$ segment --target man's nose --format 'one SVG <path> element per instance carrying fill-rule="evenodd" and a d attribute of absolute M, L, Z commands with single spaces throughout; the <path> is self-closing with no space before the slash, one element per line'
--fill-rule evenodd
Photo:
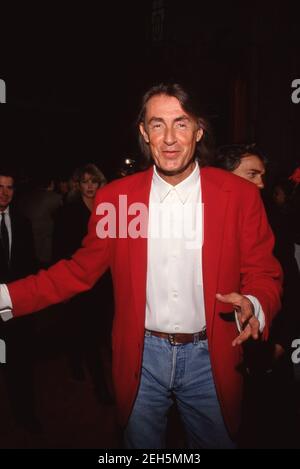
<path fill-rule="evenodd" d="M 260 189 L 263 189 L 265 187 L 264 183 L 263 178 L 264 177 L 260 176 L 259 175 L 257 183 L 257 187 Z"/>
<path fill-rule="evenodd" d="M 168 128 L 165 130 L 164 139 L 165 143 L 169 145 L 171 145 L 175 143 L 176 141 L 176 135 L 174 129 L 170 128 Z"/>

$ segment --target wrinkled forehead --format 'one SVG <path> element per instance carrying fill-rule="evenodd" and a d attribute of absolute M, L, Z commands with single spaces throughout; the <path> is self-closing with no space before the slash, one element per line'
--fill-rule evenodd
<path fill-rule="evenodd" d="M 183 108 L 179 100 L 175 97 L 163 94 L 159 94 L 152 97 L 147 101 L 146 107 L 145 118 L 146 122 L 153 118 L 174 119 L 183 116 L 189 117 L 191 120 L 192 118 Z"/>

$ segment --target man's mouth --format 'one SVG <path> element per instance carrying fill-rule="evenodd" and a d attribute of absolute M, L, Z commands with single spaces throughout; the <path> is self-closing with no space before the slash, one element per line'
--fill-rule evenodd
<path fill-rule="evenodd" d="M 167 151 L 163 151 L 164 156 L 168 158 L 171 158 L 176 157 L 179 152 L 174 150 L 175 151 L 169 150 Z"/>

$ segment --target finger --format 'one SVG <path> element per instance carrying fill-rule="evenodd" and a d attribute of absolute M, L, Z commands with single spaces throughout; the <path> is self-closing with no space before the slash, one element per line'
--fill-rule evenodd
<path fill-rule="evenodd" d="M 253 317 L 255 317 L 254 313 L 254 309 L 252 304 L 249 299 L 243 298 L 242 305 L 240 309 L 240 314 L 237 308 L 237 314 L 239 318 L 240 323 L 242 324 L 243 328 L 245 328 Z"/>
<path fill-rule="evenodd" d="M 251 318 L 254 317 L 252 309 L 245 304 L 244 303 L 243 307 L 235 307 L 235 309 L 236 317 L 238 321 L 241 328 L 242 329 L 244 329 L 248 324 Z"/>
<path fill-rule="evenodd" d="M 237 294 L 239 293 L 232 292 L 224 295 L 219 293 L 216 294 L 216 298 L 220 301 L 226 303 L 230 303 L 235 305 L 238 306 L 241 304 L 242 295 Z"/>
<path fill-rule="evenodd" d="M 256 340 L 257 339 L 259 338 L 259 334 L 260 332 L 259 327 L 260 329 L 260 324 L 257 318 L 253 316 L 249 321 L 249 327 L 251 327 L 251 332 L 252 338 Z"/>
<path fill-rule="evenodd" d="M 233 340 L 232 345 L 233 346 L 240 345 L 244 342 L 249 339 L 251 335 L 250 328 L 250 327 L 244 330 Z"/>
<path fill-rule="evenodd" d="M 241 317 L 241 321 L 240 321 L 243 328 L 243 329 L 247 327 L 247 325 L 250 323 L 251 319 L 255 316 L 252 314 L 248 315 L 245 315 Z"/>
<path fill-rule="evenodd" d="M 245 322 L 242 326 L 242 332 L 246 330 L 250 332 L 251 337 L 255 340 L 258 339 L 259 335 L 259 322 L 255 317 L 251 318 L 247 324 L 245 326 Z"/>
<path fill-rule="evenodd" d="M 240 313 L 237 313 L 237 316 L 243 330 L 244 330 L 249 324 L 252 330 L 252 333 L 254 336 L 258 334 L 259 330 L 259 325 L 260 325 L 258 320 L 253 313 L 253 310 L 251 309 L 246 308 L 245 310 Z"/>
<path fill-rule="evenodd" d="M 259 337 L 259 322 L 254 316 L 244 330 L 233 340 L 232 344 L 233 346 L 240 345 L 251 337 L 256 341 Z"/>
<path fill-rule="evenodd" d="M 252 311 L 246 310 L 247 311 L 244 310 L 240 311 L 236 311 L 239 321 L 243 329 L 248 325 L 251 319 L 255 317 Z"/>

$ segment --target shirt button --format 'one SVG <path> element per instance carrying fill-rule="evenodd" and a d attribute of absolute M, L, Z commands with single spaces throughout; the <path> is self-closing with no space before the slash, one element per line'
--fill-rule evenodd
<path fill-rule="evenodd" d="M 179 326 L 175 326 L 174 328 L 176 332 L 177 331 L 180 329 Z"/>
<path fill-rule="evenodd" d="M 173 298 L 177 298 L 178 296 L 178 292 L 173 292 Z"/>

